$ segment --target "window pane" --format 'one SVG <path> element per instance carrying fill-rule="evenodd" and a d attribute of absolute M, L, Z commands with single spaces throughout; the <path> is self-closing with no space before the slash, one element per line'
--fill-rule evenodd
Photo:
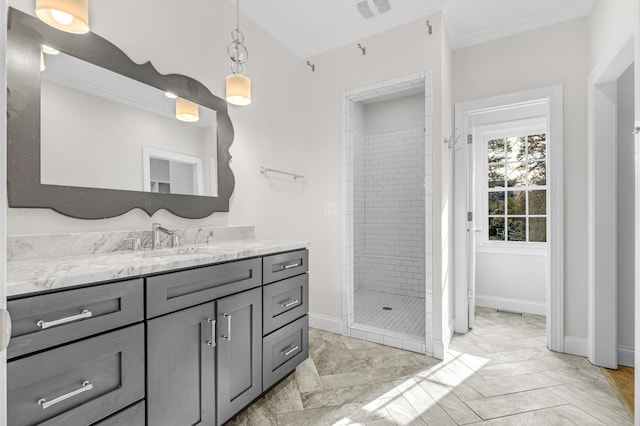
<path fill-rule="evenodd" d="M 526 218 L 508 218 L 508 241 L 526 241 Z"/>
<path fill-rule="evenodd" d="M 526 152 L 525 137 L 510 137 L 506 139 L 507 143 L 507 161 L 524 161 Z"/>
<path fill-rule="evenodd" d="M 505 139 L 496 139 L 488 141 L 488 163 L 497 163 L 504 162 L 505 156 Z"/>
<path fill-rule="evenodd" d="M 508 163 L 507 166 L 507 183 L 509 187 L 520 186 L 526 186 L 526 163 Z"/>
<path fill-rule="evenodd" d="M 546 190 L 535 190 L 533 191 L 529 191 L 529 215 L 546 215 Z"/>
<path fill-rule="evenodd" d="M 532 135 L 528 136 L 528 160 L 531 161 L 542 160 L 546 159 L 546 134 L 540 134 L 538 135 Z"/>
<path fill-rule="evenodd" d="M 488 165 L 488 188 L 500 187 L 504 187 L 505 173 L 505 168 L 504 164 L 497 164 L 493 165 Z"/>
<path fill-rule="evenodd" d="M 504 241 L 505 237 L 505 228 L 504 230 L 505 218 L 489 218 L 489 225 L 488 227 L 489 231 L 488 236 L 489 234 L 489 240 L 500 240 Z"/>
<path fill-rule="evenodd" d="M 535 162 L 529 163 L 529 185 L 535 185 L 546 186 L 546 164 L 545 160 L 540 162 Z"/>
<path fill-rule="evenodd" d="M 503 215 L 505 212 L 504 206 L 504 202 L 505 192 L 488 192 L 488 215 Z"/>
<path fill-rule="evenodd" d="M 515 215 L 526 215 L 526 191 L 509 191 L 508 194 L 507 214 L 510 216 Z"/>
<path fill-rule="evenodd" d="M 529 218 L 529 242 L 546 242 L 546 218 Z"/>

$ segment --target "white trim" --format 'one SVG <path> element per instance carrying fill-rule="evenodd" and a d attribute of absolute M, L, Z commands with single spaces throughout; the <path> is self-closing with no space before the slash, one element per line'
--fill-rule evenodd
<path fill-rule="evenodd" d="M 640 164 L 640 133 L 635 138 L 635 162 L 636 166 L 635 175 L 635 278 L 635 291 L 634 295 L 635 301 L 634 336 L 634 365 L 640 365 L 640 170 L 638 165 Z M 635 79 L 635 100 L 634 104 L 635 110 L 635 126 L 640 126 L 640 8 L 636 2 L 633 22 L 634 42 L 634 61 L 636 65 L 634 69 Z M 635 369 L 634 378 L 634 425 L 640 425 L 640 372 Z"/>
<path fill-rule="evenodd" d="M 490 254 L 516 256 L 536 256 L 540 257 L 547 256 L 547 251 L 546 244 L 538 245 L 536 243 L 534 247 L 525 246 L 515 246 L 511 244 L 506 246 L 493 244 L 476 244 L 476 254 Z M 533 243 L 525 243 L 528 245 Z"/>
<path fill-rule="evenodd" d="M 516 299 L 477 294 L 476 297 L 476 305 L 478 306 L 510 311 L 542 315 L 546 315 L 546 303 L 542 302 L 538 302 L 521 299 Z"/>
<path fill-rule="evenodd" d="M 619 346 L 617 351 L 618 361 L 618 365 L 621 365 L 630 367 L 634 367 L 635 350 L 631 347 Z"/>
<path fill-rule="evenodd" d="M 617 336 L 617 234 L 609 231 L 616 228 L 616 215 L 610 213 L 616 210 L 617 202 L 617 192 L 610 189 L 616 188 L 617 148 L 617 89 L 616 81 L 634 60 L 634 39 L 630 38 L 615 48 L 595 67 L 588 80 L 588 203 L 587 207 L 588 225 L 587 233 L 588 267 L 588 319 L 587 356 L 593 364 L 615 369 L 618 365 Z"/>
<path fill-rule="evenodd" d="M 338 318 L 331 317 L 319 314 L 309 313 L 309 327 L 318 329 L 338 334 L 342 334 L 342 321 Z"/>
<path fill-rule="evenodd" d="M 564 353 L 574 355 L 585 357 L 587 356 L 587 339 L 570 336 L 564 336 Z"/>
<path fill-rule="evenodd" d="M 444 360 L 445 347 L 449 348 L 448 347 L 448 343 L 446 343 L 441 340 L 437 339 L 433 339 L 433 356 L 434 358 Z"/>
<path fill-rule="evenodd" d="M 0 33 L 2 42 L 0 42 L 0 180 L 6 181 L 6 166 L 7 162 L 6 145 L 6 128 L 7 106 L 6 98 L 7 88 L 6 70 L 7 10 L 7 1 L 0 1 Z M 6 230 L 7 200 L 6 185 L 0 185 L 0 192 L 1 206 L 0 215 L 0 248 L 0 309 L 6 309 L 6 291 L 5 287 L 6 281 Z M 6 357 L 7 351 L 3 349 L 0 353 L 0 426 L 7 426 L 7 404 Z"/>
<path fill-rule="evenodd" d="M 456 127 L 464 138 L 470 131 L 471 125 L 470 120 L 473 114 L 512 107 L 525 105 L 542 101 L 547 105 L 547 120 L 549 145 L 548 150 L 548 191 L 550 200 L 547 230 L 548 234 L 547 279 L 547 341 L 549 348 L 555 351 L 563 352 L 564 314 L 564 235 L 563 216 L 564 212 L 563 183 L 563 114 L 562 85 L 553 86 L 456 104 L 455 109 Z M 469 321 L 467 310 L 468 302 L 466 297 L 468 284 L 467 219 L 468 203 L 467 191 L 468 171 L 466 165 L 470 154 L 468 144 L 464 143 L 455 156 L 456 171 L 455 180 L 455 227 L 454 240 L 455 260 L 454 271 L 456 300 L 455 305 L 456 319 L 455 332 L 467 333 Z"/>
<path fill-rule="evenodd" d="M 484 29 L 470 34 L 465 34 L 456 24 L 454 13 L 448 5 L 452 2 L 447 2 L 443 13 L 445 20 L 452 49 L 457 49 L 470 46 L 520 33 L 566 21 L 575 18 L 587 15 L 593 6 L 594 0 L 578 0 L 564 7 L 551 9 L 542 13 L 528 16 L 522 19 L 512 20 L 505 24 Z"/>

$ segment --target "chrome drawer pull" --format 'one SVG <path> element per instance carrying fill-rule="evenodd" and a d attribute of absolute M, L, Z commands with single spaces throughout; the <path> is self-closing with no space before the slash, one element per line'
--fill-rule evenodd
<path fill-rule="evenodd" d="M 297 299 L 291 299 L 287 302 L 283 302 L 279 305 L 284 308 L 287 308 L 294 305 L 298 304 L 301 302 Z"/>
<path fill-rule="evenodd" d="M 207 341 L 207 345 L 213 347 L 217 346 L 216 345 L 216 336 L 215 332 L 216 324 L 216 320 L 211 318 L 207 318 L 207 322 L 211 324 L 211 340 Z"/>
<path fill-rule="evenodd" d="M 288 356 L 290 355 L 299 349 L 299 347 L 298 345 L 294 345 L 287 351 L 284 350 L 280 353 L 283 354 L 284 356 Z"/>
<path fill-rule="evenodd" d="M 298 263 L 290 263 L 292 264 L 284 265 L 282 269 L 289 269 L 300 266 L 300 264 Z"/>
<path fill-rule="evenodd" d="M 227 318 L 227 334 L 222 336 L 223 340 L 227 341 L 231 341 L 231 314 L 225 313 L 224 312 L 223 316 L 226 320 Z"/>
<path fill-rule="evenodd" d="M 93 389 L 93 385 L 88 381 L 82 381 L 82 387 L 78 389 L 56 398 L 50 401 L 48 401 L 44 398 L 39 399 L 37 403 L 41 406 L 42 409 L 47 409 L 47 408 L 72 397 Z"/>
<path fill-rule="evenodd" d="M 37 321 L 37 326 L 44 330 L 45 329 L 55 326 L 75 321 L 92 317 L 92 312 L 88 310 L 83 310 L 80 314 L 52 321 L 47 322 L 42 320 Z"/>

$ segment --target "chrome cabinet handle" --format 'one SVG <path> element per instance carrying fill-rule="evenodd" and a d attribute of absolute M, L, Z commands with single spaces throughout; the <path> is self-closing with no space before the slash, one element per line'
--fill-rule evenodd
<path fill-rule="evenodd" d="M 283 350 L 283 351 L 280 352 L 285 356 L 287 356 L 291 355 L 291 354 L 299 349 L 299 346 L 297 345 L 292 345 L 288 351 Z"/>
<path fill-rule="evenodd" d="M 88 310 L 83 310 L 80 314 L 52 321 L 47 322 L 42 320 L 37 321 L 37 326 L 44 330 L 45 329 L 55 326 L 75 321 L 92 317 L 92 312 Z"/>
<path fill-rule="evenodd" d="M 280 306 L 286 308 L 294 305 L 299 303 L 301 302 L 297 299 L 290 298 L 288 302 L 283 302 L 279 305 L 282 305 Z"/>
<path fill-rule="evenodd" d="M 300 264 L 298 263 L 291 263 L 293 264 L 284 265 L 282 269 L 289 269 L 300 266 Z"/>
<path fill-rule="evenodd" d="M 223 340 L 227 341 L 231 341 L 231 314 L 225 313 L 224 312 L 223 316 L 227 321 L 227 334 L 222 336 Z"/>
<path fill-rule="evenodd" d="M 211 326 L 211 335 L 210 333 L 211 340 L 208 340 L 207 343 L 208 346 L 215 347 L 216 345 L 216 336 L 215 332 L 216 324 L 216 320 L 212 318 L 207 318 L 207 322 L 212 325 Z"/>
<path fill-rule="evenodd" d="M 45 398 L 38 399 L 37 403 L 42 409 L 46 409 L 58 403 L 85 392 L 89 391 L 93 389 L 93 385 L 88 381 L 82 381 L 82 387 L 54 399 L 48 402 Z"/>

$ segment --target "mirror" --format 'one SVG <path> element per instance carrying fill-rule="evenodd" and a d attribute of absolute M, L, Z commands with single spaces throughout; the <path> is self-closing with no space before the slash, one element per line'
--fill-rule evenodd
<path fill-rule="evenodd" d="M 234 183 L 228 150 L 233 138 L 233 130 L 225 101 L 213 95 L 199 82 L 181 75 L 160 75 L 149 62 L 138 66 L 113 44 L 92 33 L 80 36 L 57 31 L 29 15 L 10 8 L 8 39 L 8 183 L 10 207 L 47 207 L 69 216 L 86 219 L 113 217 L 139 207 L 151 215 L 162 207 L 181 217 L 202 218 L 216 211 L 227 211 Z M 183 108 L 188 108 L 187 114 L 180 114 Z"/>

